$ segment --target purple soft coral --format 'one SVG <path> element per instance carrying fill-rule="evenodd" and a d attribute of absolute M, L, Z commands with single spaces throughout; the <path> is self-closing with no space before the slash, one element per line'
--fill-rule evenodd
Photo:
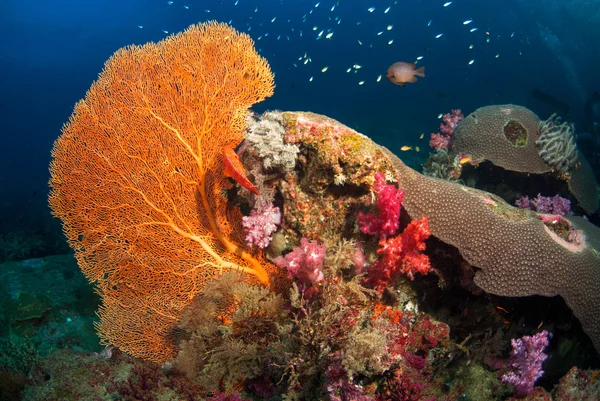
<path fill-rule="evenodd" d="M 365 213 L 359 212 L 357 220 L 362 234 L 379 235 L 380 239 L 384 239 L 394 234 L 398 230 L 400 213 L 404 192 L 398 189 L 393 185 L 387 185 L 384 174 L 376 172 L 375 177 L 374 190 L 377 198 L 376 205 L 378 209 L 378 213 Z"/>
<path fill-rule="evenodd" d="M 540 213 L 565 216 L 566 215 L 572 215 L 571 205 L 571 201 L 558 195 L 551 197 L 546 197 L 539 194 L 534 199 L 530 199 L 528 196 L 524 196 L 514 202 L 516 206 L 522 208 L 535 210 Z"/>
<path fill-rule="evenodd" d="M 274 262 L 281 268 L 287 269 L 290 278 L 296 278 L 305 284 L 317 284 L 324 280 L 324 275 L 322 269 L 325 256 L 326 245 L 319 245 L 316 240 L 309 242 L 307 238 L 302 238 L 299 246 L 283 257 L 276 258 Z"/>
<path fill-rule="evenodd" d="M 273 203 L 268 204 L 261 198 L 259 206 L 251 211 L 249 216 L 242 217 L 242 224 L 246 231 L 246 241 L 249 247 L 257 246 L 262 249 L 266 248 L 272 240 L 272 235 L 277 229 L 277 225 L 281 224 L 281 214 L 280 209 L 272 204 Z"/>
<path fill-rule="evenodd" d="M 549 345 L 548 332 L 545 330 L 532 336 L 524 336 L 520 339 L 511 339 L 512 349 L 509 365 L 510 370 L 502 375 L 502 381 L 511 384 L 515 387 L 516 393 L 520 396 L 528 394 L 533 390 L 536 380 L 543 375 L 542 365 L 548 356 L 542 351 Z"/>

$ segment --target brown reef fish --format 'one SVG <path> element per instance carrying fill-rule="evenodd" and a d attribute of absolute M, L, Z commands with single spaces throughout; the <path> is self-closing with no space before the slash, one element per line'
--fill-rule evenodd
<path fill-rule="evenodd" d="M 425 67 L 421 67 L 417 69 L 415 63 L 400 62 L 396 62 L 388 68 L 386 76 L 391 82 L 395 84 L 403 87 L 405 83 L 417 83 L 417 76 L 425 77 L 424 72 Z"/>

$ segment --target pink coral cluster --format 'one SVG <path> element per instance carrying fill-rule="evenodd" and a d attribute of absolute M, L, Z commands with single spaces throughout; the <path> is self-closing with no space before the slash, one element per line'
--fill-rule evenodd
<path fill-rule="evenodd" d="M 460 109 L 456 109 L 451 111 L 451 113 L 444 114 L 442 117 L 442 122 L 440 125 L 440 133 L 432 133 L 431 135 L 430 146 L 437 150 L 443 149 L 447 149 L 451 148 L 451 142 L 455 131 L 458 124 L 464 117 Z"/>
<path fill-rule="evenodd" d="M 259 206 L 251 211 L 250 216 L 246 216 L 242 217 L 242 224 L 246 231 L 246 235 L 245 239 L 248 246 L 253 247 L 255 246 L 262 249 L 266 248 L 272 240 L 272 234 L 277 230 L 277 226 L 281 223 L 282 216 L 279 208 L 270 203 L 268 204 L 261 198 Z"/>
<path fill-rule="evenodd" d="M 370 267 L 365 283 L 379 291 L 383 291 L 387 285 L 401 273 L 406 275 L 413 281 L 415 273 L 426 274 L 430 271 L 431 267 L 429 257 L 421 252 L 426 248 L 425 240 L 430 236 L 428 221 L 427 217 L 422 217 L 421 219 L 412 221 L 405 229 L 402 234 L 386 240 L 382 238 L 379 243 L 380 247 L 377 252 L 381 257 Z"/>
<path fill-rule="evenodd" d="M 404 191 L 398 189 L 393 185 L 386 184 L 386 180 L 384 174 L 376 172 L 375 177 L 374 189 L 376 196 L 376 204 L 378 211 L 377 213 L 367 213 L 359 212 L 357 219 L 361 232 L 365 234 L 374 235 L 378 235 L 383 239 L 391 235 L 395 234 L 398 229 L 401 206 L 404 195 Z"/>
<path fill-rule="evenodd" d="M 297 278 L 301 283 L 316 285 L 324 280 L 323 266 L 326 248 L 325 244 L 319 245 L 317 241 L 310 241 L 303 237 L 299 246 L 283 257 L 279 257 L 274 260 L 275 264 L 281 268 L 286 269 L 290 278 Z"/>

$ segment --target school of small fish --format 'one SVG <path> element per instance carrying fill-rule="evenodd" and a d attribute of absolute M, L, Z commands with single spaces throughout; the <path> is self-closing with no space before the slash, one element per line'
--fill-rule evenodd
<path fill-rule="evenodd" d="M 337 0 L 321 0 L 307 6 L 304 12 L 288 18 L 276 13 L 274 4 L 267 7 L 250 0 L 220 0 L 219 4 L 211 3 L 213 8 L 203 8 L 189 0 L 167 0 L 166 7 L 178 8 L 193 15 L 196 20 L 218 19 L 219 12 L 245 20 L 232 19 L 226 22 L 248 33 L 255 41 L 259 52 L 278 42 L 299 42 L 297 56 L 289 62 L 290 68 L 298 69 L 298 81 L 318 83 L 321 76 L 328 77 L 341 73 L 352 80 L 351 84 L 363 87 L 381 83 L 383 75 L 397 85 L 403 86 L 405 82 L 416 82 L 415 76 L 423 76 L 423 67 L 418 64 L 427 61 L 428 52 L 435 51 L 435 46 L 460 46 L 467 34 L 473 41 L 465 45 L 470 55 L 464 62 L 466 67 L 477 66 L 476 55 L 484 57 L 485 64 L 500 57 L 500 53 L 490 51 L 490 46 L 504 38 L 514 39 L 518 32 L 493 33 L 491 28 L 479 29 L 477 19 L 467 15 L 458 15 L 457 10 L 465 10 L 461 2 L 431 0 L 431 7 L 439 7 L 435 13 L 422 19 L 423 32 L 411 32 L 411 37 L 424 36 L 423 54 L 406 54 L 402 47 L 407 42 L 402 31 L 405 3 L 399 0 L 394 0 L 382 6 L 377 0 L 372 0 L 373 5 L 357 7 L 354 3 Z M 386 73 L 387 66 L 373 63 L 367 58 L 345 60 L 345 66 L 340 67 L 341 55 L 348 55 L 347 47 L 356 46 L 362 55 L 368 49 L 378 48 L 380 53 L 389 55 L 390 63 L 403 58 L 407 61 L 395 63 L 395 69 Z M 322 41 L 320 46 L 327 46 L 326 51 L 321 48 L 311 51 L 311 40 Z M 157 27 L 165 36 L 179 28 Z M 418 146 L 401 146 L 402 151 L 419 150 Z M 449 23 L 453 23 L 458 28 L 444 32 Z M 140 24 L 136 28 L 148 30 L 145 25 Z M 345 52 L 335 52 L 341 45 Z M 349 37 L 347 26 L 352 32 Z M 463 28 L 464 34 L 457 35 Z M 415 59 L 406 60 L 407 56 Z M 423 139 L 424 133 L 418 138 Z"/>
<path fill-rule="evenodd" d="M 221 0 L 219 7 L 237 7 L 258 15 L 262 12 L 263 18 L 252 15 L 247 18 L 245 30 L 254 38 L 258 45 L 266 40 L 282 41 L 291 41 L 302 37 L 302 43 L 306 43 L 305 37 L 312 37 L 316 40 L 331 40 L 334 47 L 347 38 L 336 38 L 335 31 L 342 22 L 343 7 L 350 7 L 349 3 L 338 0 L 320 0 L 307 8 L 305 14 L 296 16 L 299 20 L 294 23 L 291 18 L 286 20 L 273 15 L 273 7 L 260 7 L 254 4 L 248 7 L 252 0 Z M 394 37 L 394 25 L 389 18 L 383 18 L 387 13 L 402 19 L 402 8 L 406 6 L 399 0 L 394 1 L 382 8 L 375 5 L 363 9 L 365 13 L 356 12 L 357 8 L 353 5 L 351 11 L 357 16 L 355 21 L 344 21 L 345 24 L 360 26 L 364 22 L 377 27 L 378 16 L 382 23 L 379 30 L 375 29 L 372 37 L 354 37 L 358 46 L 366 45 L 371 49 L 381 41 L 389 47 L 393 59 L 402 52 L 402 37 Z M 385 66 L 377 65 L 371 65 L 354 78 L 359 85 L 364 85 L 368 82 L 380 83 Z M 166 7 L 180 7 L 195 14 L 207 14 L 220 12 L 219 10 L 196 8 L 190 0 L 167 0 Z M 426 19 L 426 27 L 437 30 L 430 33 L 432 39 L 445 41 L 449 47 L 454 38 L 437 29 L 446 25 L 438 21 L 442 18 L 438 17 L 434 19 Z M 310 70 L 305 76 L 310 83 L 319 72 L 313 70 L 310 66 L 313 61 L 307 48 L 299 58 L 290 64 L 295 68 L 307 66 Z M 478 29 L 474 18 L 456 20 L 456 24 L 467 27 L 469 33 L 477 33 Z M 354 61 L 344 69 L 349 73 L 359 73 L 361 66 Z M 450 10 L 456 9 L 457 5 L 452 1 L 440 1 L 438 6 Z M 489 30 L 484 33 L 485 42 L 490 44 L 492 39 L 498 39 L 501 35 L 492 35 Z M 321 65 L 320 74 L 330 70 L 326 60 L 317 60 Z M 474 65 L 477 58 L 473 57 L 465 61 L 467 66 Z M 414 61 L 415 65 L 424 59 L 425 55 L 416 55 Z M 477 51 L 472 43 L 467 46 L 473 54 Z M 168 35 L 171 31 L 161 27 L 163 34 Z M 517 32 L 511 32 L 509 38 L 514 38 Z M 319 24 L 311 24 L 310 20 L 318 20 Z M 500 58 L 500 54 L 495 52 L 494 59 Z M 323 17 L 327 17 L 327 23 L 323 26 Z M 365 75 L 374 73 L 374 79 Z M 206 20 L 216 18 L 209 15 Z M 240 21 L 236 21 L 236 27 L 240 26 Z M 144 25 L 139 24 L 138 28 L 143 29 Z M 234 20 L 229 20 L 228 24 L 233 24 Z M 481 38 L 474 37 L 474 42 Z"/>

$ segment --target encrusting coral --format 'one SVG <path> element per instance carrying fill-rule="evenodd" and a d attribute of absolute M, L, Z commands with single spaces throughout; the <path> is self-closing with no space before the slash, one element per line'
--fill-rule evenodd
<path fill-rule="evenodd" d="M 65 233 L 85 276 L 95 284 L 102 299 L 98 332 L 105 344 L 113 344 L 134 356 L 159 362 L 172 358 L 176 351 L 170 340 L 170 330 L 178 321 L 184 308 L 199 294 L 207 281 L 229 270 L 245 272 L 248 280 L 276 286 L 279 269 L 245 248 L 241 225 L 241 214 L 238 209 L 228 209 L 224 191 L 232 186 L 223 171 L 223 148 L 235 148 L 242 140 L 249 106 L 271 95 L 273 91 L 273 76 L 265 59 L 259 56 L 250 37 L 239 33 L 226 24 L 211 22 L 192 26 L 159 42 L 119 49 L 106 63 L 104 69 L 83 100 L 79 102 L 52 151 L 50 205 L 54 214 L 62 220 Z"/>
<path fill-rule="evenodd" d="M 596 349 L 600 350 L 600 260 L 600 229 L 582 218 L 547 215 L 513 207 L 494 195 L 454 183 L 424 176 L 409 168 L 391 152 L 386 151 L 396 170 L 400 187 L 405 193 L 403 204 L 410 216 L 428 216 L 431 234 L 444 242 L 455 246 L 467 262 L 478 269 L 474 279 L 475 283 L 489 293 L 511 297 L 531 295 L 555 296 L 561 295 L 595 345 Z"/>
<path fill-rule="evenodd" d="M 540 122 L 539 131 L 539 137 L 535 144 L 540 148 L 539 155 L 550 165 L 560 172 L 567 172 L 576 167 L 578 160 L 578 153 L 574 135 L 574 124 L 560 121 L 560 117 L 553 114 L 547 120 Z"/>
<path fill-rule="evenodd" d="M 453 137 L 453 153 L 471 156 L 476 161 L 488 160 L 497 166 L 513 171 L 532 173 L 540 173 L 549 172 L 551 168 L 538 154 L 538 149 L 536 145 L 540 121 L 537 115 L 524 107 L 509 104 L 507 105 L 492 105 L 479 108 L 460 121 Z"/>

